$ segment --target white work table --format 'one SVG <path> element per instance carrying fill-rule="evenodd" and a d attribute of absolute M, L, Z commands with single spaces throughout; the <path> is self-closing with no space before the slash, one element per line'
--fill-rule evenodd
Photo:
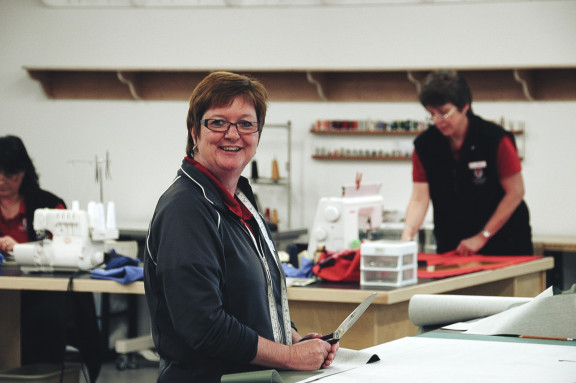
<path fill-rule="evenodd" d="M 576 376 L 576 341 L 555 341 L 493 336 L 478 336 L 462 334 L 451 334 L 431 332 L 419 336 L 404 338 L 369 348 L 363 351 L 378 354 L 380 361 L 323 378 L 321 383 L 378 382 L 390 382 L 401 383 L 405 382 L 450 383 L 473 382 L 492 383 L 541 383 L 545 382 L 564 383 L 574 383 Z"/>

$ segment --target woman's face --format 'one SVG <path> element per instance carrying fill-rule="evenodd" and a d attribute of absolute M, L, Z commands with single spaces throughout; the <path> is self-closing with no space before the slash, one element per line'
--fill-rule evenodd
<path fill-rule="evenodd" d="M 244 134 L 239 134 L 237 127 L 232 124 L 226 132 L 215 132 L 203 125 L 197 138 L 192 134 L 198 151 L 194 153 L 194 159 L 205 167 L 223 183 L 230 179 L 237 181 L 245 167 L 255 155 L 259 139 L 259 132 Z M 254 106 L 239 95 L 229 106 L 212 108 L 207 110 L 201 119 L 217 119 L 236 123 L 242 120 L 253 122 L 257 122 L 257 116 Z"/>
<path fill-rule="evenodd" d="M 24 177 L 24 170 L 16 173 L 7 173 L 3 171 L 0 171 L 0 198 L 9 198 L 18 196 L 20 186 Z"/>
<path fill-rule="evenodd" d="M 468 120 L 466 114 L 469 108 L 468 103 L 463 107 L 461 111 L 452 103 L 447 103 L 441 106 L 429 106 L 425 108 L 430 114 L 430 118 L 443 135 L 447 137 L 450 137 L 466 131 Z"/>

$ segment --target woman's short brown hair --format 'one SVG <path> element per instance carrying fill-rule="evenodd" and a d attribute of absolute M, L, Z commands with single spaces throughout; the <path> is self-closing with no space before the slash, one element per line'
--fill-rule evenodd
<path fill-rule="evenodd" d="M 450 70 L 443 70 L 430 73 L 427 77 L 423 85 L 419 94 L 419 100 L 424 107 L 432 106 L 437 107 L 449 103 L 453 104 L 461 111 L 466 104 L 470 105 L 469 113 L 471 113 L 472 94 L 468 84 L 464 78 L 456 71 Z"/>
<path fill-rule="evenodd" d="M 188 157 L 193 158 L 194 141 L 192 135 L 192 129 L 197 137 L 199 137 L 201 128 L 200 121 L 207 110 L 216 107 L 228 106 L 239 96 L 243 97 L 254 106 L 259 124 L 263 127 L 267 109 L 268 95 L 264 86 L 257 80 L 245 75 L 222 71 L 219 71 L 211 73 L 207 76 L 195 87 L 190 98 L 188 115 L 187 116 L 187 138 L 186 153 Z"/>

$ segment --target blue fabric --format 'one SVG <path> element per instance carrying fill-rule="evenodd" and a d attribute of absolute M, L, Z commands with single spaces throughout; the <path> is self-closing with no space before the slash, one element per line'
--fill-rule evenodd
<path fill-rule="evenodd" d="M 2 253 L 0 253 L 0 264 L 2 264 L 4 260 L 4 257 Z"/>
<path fill-rule="evenodd" d="M 128 265 L 123 267 L 106 270 L 98 269 L 92 270 L 91 277 L 95 279 L 107 279 L 114 280 L 125 285 L 139 280 L 143 280 L 143 267 L 139 266 L 132 266 Z"/>
<path fill-rule="evenodd" d="M 312 267 L 314 266 L 314 262 L 305 257 L 302 257 L 300 262 L 302 266 L 298 269 L 290 264 L 282 264 L 285 273 L 287 277 L 302 278 L 309 278 L 313 276 Z"/>
<path fill-rule="evenodd" d="M 139 259 L 135 259 L 120 255 L 114 255 L 106 264 L 106 270 L 114 269 L 129 265 L 132 266 L 138 266 L 140 262 Z M 112 254 L 116 254 L 115 251 L 111 251 Z"/>

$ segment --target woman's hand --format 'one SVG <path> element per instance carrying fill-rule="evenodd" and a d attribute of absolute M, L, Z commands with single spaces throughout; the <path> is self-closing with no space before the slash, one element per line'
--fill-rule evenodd
<path fill-rule="evenodd" d="M 332 362 L 339 347 L 338 343 L 332 345 L 329 343 L 320 339 L 315 338 L 297 343 L 290 347 L 289 368 L 295 370 L 316 370 L 322 368 L 327 368 Z"/>
<path fill-rule="evenodd" d="M 468 238 L 461 241 L 456 249 L 456 252 L 461 255 L 473 255 L 478 253 L 478 251 L 484 247 L 487 241 L 487 239 L 480 234 Z"/>
<path fill-rule="evenodd" d="M 312 333 L 313 339 L 297 342 L 290 346 L 283 345 L 269 340 L 259 336 L 257 356 L 250 363 L 263 366 L 282 369 L 310 371 L 325 368 L 331 365 L 339 348 L 338 342 L 333 345 L 316 337 L 320 337 L 320 334 Z"/>
<path fill-rule="evenodd" d="M 11 237 L 9 236 L 3 236 L 5 237 L 0 237 L 0 251 L 6 255 L 8 251 L 9 252 L 13 251 L 14 245 L 18 243 L 18 242 Z"/>
<path fill-rule="evenodd" d="M 335 355 L 339 348 L 339 344 L 335 343 L 331 348 L 322 366 L 322 368 L 326 368 L 327 367 L 331 364 L 335 357 Z M 305 341 L 314 339 L 318 339 L 322 337 L 322 334 L 316 333 L 310 333 L 302 337 L 301 336 L 298 342 L 302 341 L 303 338 Z"/>

